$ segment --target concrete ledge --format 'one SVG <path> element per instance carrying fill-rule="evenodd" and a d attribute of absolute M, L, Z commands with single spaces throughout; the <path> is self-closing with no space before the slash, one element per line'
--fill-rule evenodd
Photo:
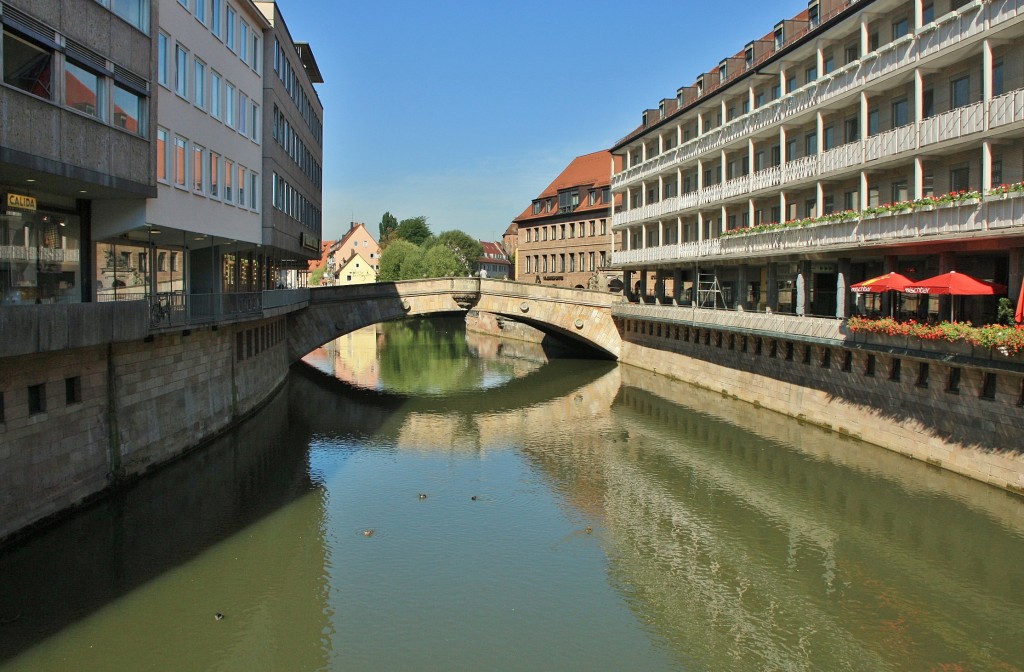
<path fill-rule="evenodd" d="M 102 345 L 145 338 L 149 333 L 147 301 L 126 301 L 120 302 L 15 306 L 0 307 L 0 358 Z"/>

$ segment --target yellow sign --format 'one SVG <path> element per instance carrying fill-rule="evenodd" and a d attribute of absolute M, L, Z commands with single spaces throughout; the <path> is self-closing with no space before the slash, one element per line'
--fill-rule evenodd
<path fill-rule="evenodd" d="M 36 198 L 28 196 L 11 193 L 7 193 L 6 204 L 8 208 L 16 208 L 24 210 L 31 210 L 33 211 L 37 209 L 37 203 Z"/>

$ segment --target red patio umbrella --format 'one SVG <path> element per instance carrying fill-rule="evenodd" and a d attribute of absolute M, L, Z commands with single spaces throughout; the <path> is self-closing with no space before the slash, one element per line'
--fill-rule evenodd
<path fill-rule="evenodd" d="M 855 293 L 878 293 L 886 291 L 898 291 L 902 292 L 909 285 L 914 284 L 914 281 L 896 272 L 891 272 L 881 276 L 850 285 L 850 290 Z"/>
<path fill-rule="evenodd" d="M 993 295 L 1006 293 L 1007 286 L 982 280 L 954 271 L 950 272 L 926 279 L 906 287 L 904 291 L 908 293 L 919 294 L 954 295 L 958 296 L 971 295 Z M 953 320 L 953 304 L 951 300 L 951 320 Z"/>
<path fill-rule="evenodd" d="M 1019 296 L 1015 313 L 1015 322 L 1018 324 L 1024 324 L 1024 280 L 1022 280 L 1021 291 Z"/>

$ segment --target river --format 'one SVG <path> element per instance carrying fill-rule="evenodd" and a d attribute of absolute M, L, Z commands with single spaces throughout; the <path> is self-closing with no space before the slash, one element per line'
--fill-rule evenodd
<path fill-rule="evenodd" d="M 357 332 L 311 354 L 267 407 L 230 434 L 0 553 L 0 670 L 865 670 L 1024 670 L 1024 499 L 749 405 L 608 361 L 549 358 L 537 347 L 468 333 L 458 319 L 396 323 Z"/>

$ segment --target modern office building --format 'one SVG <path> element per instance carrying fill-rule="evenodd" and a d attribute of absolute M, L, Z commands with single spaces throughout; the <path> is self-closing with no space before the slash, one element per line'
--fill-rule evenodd
<path fill-rule="evenodd" d="M 294 41 L 276 1 L 257 0 L 256 4 L 271 28 L 265 37 L 264 65 L 263 118 L 263 193 L 270 196 L 263 212 L 263 244 L 275 251 L 274 263 L 285 269 L 306 268 L 308 260 L 318 257 L 322 233 L 323 135 L 323 106 L 313 85 L 324 81 L 309 43 Z"/>
<path fill-rule="evenodd" d="M 613 164 L 613 155 L 606 150 L 576 157 L 550 185 L 534 199 L 529 207 L 513 221 L 518 230 L 516 280 L 563 287 L 587 288 L 593 286 L 593 277 L 606 283 L 617 280 L 617 273 L 608 273 L 612 251 L 610 170 Z"/>
<path fill-rule="evenodd" d="M 725 58 L 643 115 L 642 124 L 610 150 L 621 162 L 612 179 L 612 192 L 622 199 L 612 218 L 613 229 L 624 236 L 612 264 L 633 278 L 640 271 L 640 293 L 649 301 L 735 307 L 837 317 L 884 308 L 856 301 L 847 288 L 852 283 L 895 270 L 917 280 L 954 269 L 1009 286 L 1013 298 L 1021 285 L 1024 250 L 1024 201 L 1008 185 L 1024 180 L 1024 5 L 1018 0 L 812 0 L 804 10 Z M 969 300 L 957 317 L 993 320 L 994 298 Z M 947 314 L 945 299 L 924 296 L 904 307 L 923 316 Z M 650 271 L 657 274 L 654 288 L 644 279 Z"/>
<path fill-rule="evenodd" d="M 5 0 L 0 5 L 3 80 L 0 86 L 0 236 L 0 300 L 5 304 L 91 301 L 94 296 L 97 271 L 91 245 L 112 220 L 145 208 L 146 199 L 156 195 L 152 81 L 156 58 L 155 31 L 150 28 L 156 0 L 45 2 L 34 0 Z"/>

